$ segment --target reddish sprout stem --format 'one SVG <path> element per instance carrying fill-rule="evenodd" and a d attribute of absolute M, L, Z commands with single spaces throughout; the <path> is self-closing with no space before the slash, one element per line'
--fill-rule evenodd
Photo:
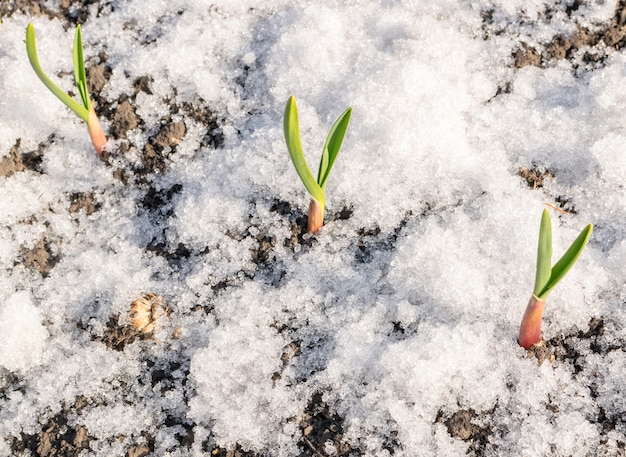
<path fill-rule="evenodd" d="M 540 299 L 533 294 L 528 304 L 523 317 L 520 327 L 518 342 L 521 346 L 527 349 L 541 341 L 541 326 L 543 310 L 544 310 L 545 300 Z"/>
<path fill-rule="evenodd" d="M 107 140 L 101 127 L 97 116 L 94 109 L 94 104 L 92 101 L 91 105 L 87 124 L 90 137 L 94 146 L 99 157 L 102 157 L 104 146 Z"/>
<path fill-rule="evenodd" d="M 324 211 L 322 205 L 316 200 L 312 198 L 310 202 L 308 213 L 308 217 L 307 228 L 309 233 L 315 234 L 319 231 L 322 226 L 324 222 Z"/>

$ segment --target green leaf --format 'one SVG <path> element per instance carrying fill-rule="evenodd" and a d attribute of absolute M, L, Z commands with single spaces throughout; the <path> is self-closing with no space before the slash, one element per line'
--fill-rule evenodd
<path fill-rule="evenodd" d="M 300 137 L 298 115 L 295 97 L 290 96 L 285 108 L 284 117 L 284 133 L 286 142 L 290 155 L 292 161 L 300 178 L 311 197 L 320 203 L 323 209 L 325 202 L 325 195 L 323 189 L 319 186 L 306 162 L 302 148 Z"/>
<path fill-rule="evenodd" d="M 340 115 L 333 125 L 327 137 L 320 162 L 317 181 L 321 188 L 324 189 L 331 170 L 339 151 L 346 133 L 350 120 L 352 108 L 350 107 Z"/>
<path fill-rule="evenodd" d="M 325 181 L 322 186 L 321 178 L 324 173 L 329 167 L 329 158 L 330 154 L 329 153 L 328 148 L 325 143 L 319 163 L 318 172 L 317 182 L 320 186 L 325 192 Z"/>
<path fill-rule="evenodd" d="M 584 228 L 576 239 L 565 253 L 554 266 L 551 271 L 551 275 L 549 281 L 537 296 L 542 299 L 545 299 L 550 292 L 566 274 L 570 270 L 581 254 L 588 242 L 594 226 L 590 224 Z"/>
<path fill-rule="evenodd" d="M 88 121 L 89 111 L 79 103 L 74 100 L 52 81 L 44 72 L 39 63 L 37 54 L 34 27 L 32 23 L 28 25 L 26 33 L 26 42 L 27 54 L 32 67 L 39 78 L 50 91 L 69 108 L 82 119 L 86 122 Z"/>
<path fill-rule="evenodd" d="M 539 235 L 535 283 L 533 291 L 534 295 L 538 296 L 550 280 L 551 272 L 552 242 L 552 230 L 550 216 L 547 210 L 544 209 L 541 220 Z"/>
<path fill-rule="evenodd" d="M 90 109 L 91 102 L 90 100 L 87 87 L 87 81 L 84 63 L 82 43 L 82 38 L 80 25 L 78 25 L 75 33 L 73 49 L 73 59 L 75 82 L 84 107 L 88 112 Z"/>

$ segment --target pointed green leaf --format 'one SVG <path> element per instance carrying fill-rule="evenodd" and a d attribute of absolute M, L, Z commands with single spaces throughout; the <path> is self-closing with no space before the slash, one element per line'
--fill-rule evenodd
<path fill-rule="evenodd" d="M 594 226 L 590 224 L 584 228 L 576 239 L 565 253 L 553 267 L 551 273 L 550 280 L 544 287 L 538 296 L 540 299 L 545 299 L 550 292 L 566 274 L 570 270 L 581 254 L 588 242 Z"/>
<path fill-rule="evenodd" d="M 37 54 L 34 27 L 32 23 L 28 25 L 26 33 L 26 42 L 27 54 L 32 67 L 39 78 L 50 91 L 69 108 L 82 119 L 86 122 L 88 121 L 89 113 L 83 106 L 74 100 L 52 81 L 44 72 L 39 63 Z"/>
<path fill-rule="evenodd" d="M 75 32 L 73 51 L 73 59 L 75 82 L 84 107 L 88 112 L 90 109 L 90 100 L 87 87 L 87 81 L 84 63 L 82 43 L 82 38 L 80 25 L 78 25 Z"/>
<path fill-rule="evenodd" d="M 327 146 L 325 145 L 322 152 L 318 169 L 318 173 L 317 182 L 324 191 L 325 189 L 325 182 L 323 187 L 321 183 L 321 178 L 325 172 L 328 168 L 329 164 L 329 157 L 330 155 Z"/>
<path fill-rule="evenodd" d="M 331 170 L 339 151 L 346 133 L 350 120 L 352 108 L 350 107 L 340 115 L 333 125 L 326 139 L 318 172 L 318 177 L 317 181 L 321 188 L 324 189 Z"/>
<path fill-rule="evenodd" d="M 551 274 L 552 240 L 552 230 L 550 216 L 547 210 L 545 208 L 542 214 L 539 235 L 535 283 L 533 291 L 534 295 L 539 296 L 539 294 L 549 282 Z"/>
<path fill-rule="evenodd" d="M 319 186 L 306 162 L 302 148 L 300 137 L 298 115 L 295 97 L 290 96 L 285 108 L 284 117 L 284 133 L 287 146 L 293 163 L 299 176 L 310 195 L 324 207 L 325 202 L 325 197 L 323 189 Z"/>

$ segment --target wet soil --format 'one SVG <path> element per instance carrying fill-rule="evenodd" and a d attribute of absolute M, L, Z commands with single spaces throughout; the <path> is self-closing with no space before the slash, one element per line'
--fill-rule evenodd
<path fill-rule="evenodd" d="M 20 139 L 18 139 L 14 145 L 10 149 L 8 155 L 0 159 L 0 177 L 9 177 L 16 173 L 28 170 L 41 173 L 42 151 L 34 151 L 22 152 Z"/>
<path fill-rule="evenodd" d="M 513 51 L 512 56 L 514 68 L 522 68 L 528 66 L 548 67 L 553 65 L 557 61 L 565 59 L 570 61 L 574 68 L 584 67 L 585 71 L 600 67 L 610 52 L 621 50 L 626 44 L 626 0 L 620 0 L 616 2 L 614 15 L 608 23 L 598 24 L 591 30 L 576 23 L 575 14 L 584 3 L 583 1 L 546 3 L 541 15 L 540 20 L 548 23 L 558 16 L 561 21 L 563 16 L 557 13 L 564 13 L 576 27 L 576 31 L 570 34 L 557 34 L 549 41 L 534 45 L 529 44 L 524 37 Z M 502 24 L 496 25 L 494 19 L 495 9 L 487 9 L 482 12 L 484 34 L 486 38 L 494 34 L 502 33 Z M 521 17 L 521 23 L 527 22 Z"/>
<path fill-rule="evenodd" d="M 84 450 L 89 449 L 89 443 L 93 440 L 84 426 L 78 425 L 73 426 L 69 424 L 69 416 L 80 415 L 83 409 L 89 403 L 85 397 L 79 397 L 73 405 L 67 405 L 64 409 L 42 425 L 41 432 L 34 434 L 22 434 L 20 438 L 13 441 L 11 448 L 14 455 L 23 455 L 27 450 L 40 457 L 78 457 Z"/>
<path fill-rule="evenodd" d="M 526 182 L 530 188 L 535 189 L 542 188 L 544 185 L 544 180 L 554 178 L 554 176 L 550 170 L 544 168 L 538 167 L 534 164 L 530 169 L 525 167 L 520 167 L 518 173 Z"/>
<path fill-rule="evenodd" d="M 61 257 L 53 251 L 50 241 L 43 234 L 38 242 L 32 248 L 24 248 L 22 252 L 21 264 L 25 267 L 38 272 L 44 278 L 48 276 Z"/>

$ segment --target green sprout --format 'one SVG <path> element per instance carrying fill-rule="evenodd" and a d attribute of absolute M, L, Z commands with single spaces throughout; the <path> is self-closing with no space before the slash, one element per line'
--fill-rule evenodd
<path fill-rule="evenodd" d="M 301 144 L 297 109 L 295 97 L 291 95 L 285 107 L 284 120 L 284 135 L 291 159 L 301 180 L 311 197 L 311 201 L 309 207 L 307 228 L 309 232 L 313 234 L 317 233 L 324 223 L 325 187 L 333 165 L 338 154 L 348 127 L 352 110 L 351 106 L 342 113 L 332 126 L 325 142 L 319 166 L 317 179 L 315 179 L 306 161 Z"/>
<path fill-rule="evenodd" d="M 552 250 L 552 232 L 551 221 L 548 211 L 544 209 L 542 216 L 539 235 L 536 273 L 534 289 L 521 323 L 518 342 L 521 346 L 527 349 L 541 341 L 541 322 L 545 301 L 548 295 L 572 267 L 579 257 L 587 244 L 592 232 L 593 227 L 592 223 L 586 226 L 565 253 L 553 267 L 551 266 Z"/>
<path fill-rule="evenodd" d="M 87 123 L 89 133 L 93 144 L 99 156 L 102 156 L 104 146 L 106 142 L 106 138 L 95 113 L 93 101 L 90 99 L 87 87 L 87 82 L 84 64 L 81 32 L 79 24 L 74 35 L 73 56 L 74 75 L 77 89 L 82 103 L 78 103 L 66 93 L 48 77 L 40 66 L 37 54 L 34 26 L 31 22 L 26 29 L 26 42 L 27 54 L 32 67 L 39 78 L 50 91 L 79 117 Z"/>

